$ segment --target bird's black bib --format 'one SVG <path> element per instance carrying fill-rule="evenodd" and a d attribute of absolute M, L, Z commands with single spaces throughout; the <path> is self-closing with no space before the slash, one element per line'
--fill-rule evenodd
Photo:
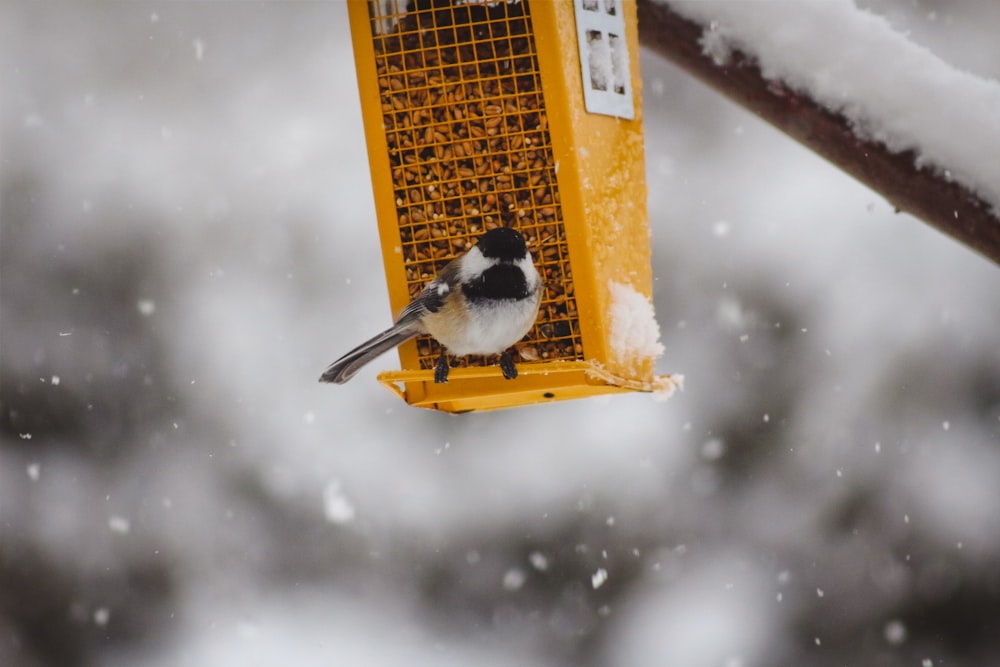
<path fill-rule="evenodd" d="M 501 263 L 489 268 L 474 280 L 464 283 L 462 289 L 464 295 L 470 302 L 478 302 L 492 300 L 515 300 L 527 298 L 529 293 L 524 273 L 520 267 L 512 264 Z"/>

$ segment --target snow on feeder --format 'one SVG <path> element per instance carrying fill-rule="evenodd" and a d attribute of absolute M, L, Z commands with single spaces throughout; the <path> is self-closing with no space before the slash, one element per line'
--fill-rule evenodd
<path fill-rule="evenodd" d="M 544 0 L 352 0 L 348 6 L 383 256 L 392 310 L 398 314 L 448 261 L 469 248 L 484 231 L 501 225 L 516 228 L 525 238 L 545 284 L 537 323 L 518 345 L 517 379 L 505 380 L 494 359 L 474 356 L 454 359 L 448 383 L 434 383 L 434 366 L 439 354 L 438 343 L 426 335 L 399 346 L 402 370 L 381 373 L 378 379 L 412 405 L 454 412 L 490 409 L 632 390 L 672 390 L 671 378 L 653 376 L 655 358 L 662 350 L 650 300 L 652 284 L 639 89 L 635 0 L 577 0 L 573 3 Z"/>

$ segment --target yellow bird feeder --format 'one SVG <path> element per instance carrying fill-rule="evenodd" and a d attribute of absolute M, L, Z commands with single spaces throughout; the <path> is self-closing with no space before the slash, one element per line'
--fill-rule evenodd
<path fill-rule="evenodd" d="M 433 368 L 439 349 L 434 339 L 424 336 L 400 346 L 401 371 L 382 372 L 378 379 L 412 405 L 454 412 L 481 410 L 633 390 L 670 390 L 671 378 L 654 376 L 654 359 L 661 350 L 651 304 L 652 285 L 639 82 L 635 0 L 351 0 L 348 4 L 378 222 L 391 305 L 397 314 L 449 260 L 466 250 L 483 231 L 498 226 L 513 226 L 525 237 L 545 285 L 536 327 L 517 345 L 519 377 L 507 381 L 489 358 L 466 357 L 451 371 L 449 382 L 435 385 Z"/>

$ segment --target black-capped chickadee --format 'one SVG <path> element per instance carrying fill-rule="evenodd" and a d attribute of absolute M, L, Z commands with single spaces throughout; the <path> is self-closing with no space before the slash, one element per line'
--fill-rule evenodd
<path fill-rule="evenodd" d="M 537 317 L 542 289 L 541 280 L 521 234 L 514 229 L 502 227 L 490 230 L 480 236 L 476 245 L 447 264 L 413 301 L 406 306 L 393 326 L 352 350 L 330 365 L 320 378 L 321 382 L 345 383 L 366 364 L 390 349 L 421 334 L 429 334 L 443 346 L 436 364 L 434 378 L 436 383 L 447 382 L 449 367 L 446 350 L 457 356 L 501 354 L 500 365 L 504 377 L 511 380 L 517 376 L 517 370 L 507 351 L 531 329 Z"/>

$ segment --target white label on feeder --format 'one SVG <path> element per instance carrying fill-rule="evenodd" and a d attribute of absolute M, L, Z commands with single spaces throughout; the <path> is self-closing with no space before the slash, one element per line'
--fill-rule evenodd
<path fill-rule="evenodd" d="M 586 111 L 628 119 L 635 119 L 628 48 L 625 36 L 625 23 L 621 0 L 574 0 L 580 59 Z"/>

